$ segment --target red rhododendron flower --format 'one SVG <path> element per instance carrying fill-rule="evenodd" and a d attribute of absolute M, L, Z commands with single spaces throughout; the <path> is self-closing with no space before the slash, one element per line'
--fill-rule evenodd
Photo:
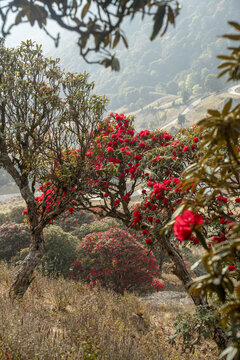
<path fill-rule="evenodd" d="M 69 207 L 68 211 L 71 213 L 73 213 L 74 209 L 73 207 Z"/>
<path fill-rule="evenodd" d="M 140 142 L 139 147 L 144 148 L 146 146 L 144 142 Z"/>
<path fill-rule="evenodd" d="M 229 265 L 228 268 L 229 271 L 234 271 L 235 270 L 235 266 L 233 265 Z"/>
<path fill-rule="evenodd" d="M 240 203 L 240 198 L 236 198 L 235 201 L 236 203 Z"/>
<path fill-rule="evenodd" d="M 189 210 L 185 210 L 183 214 L 176 217 L 173 229 L 176 236 L 178 240 L 182 241 L 187 239 L 190 237 L 195 226 L 200 225 L 202 224 L 203 220 L 204 220 L 202 216 L 198 214 L 196 214 Z"/>
<path fill-rule="evenodd" d="M 193 140 L 193 142 L 198 143 L 199 141 L 198 137 L 194 137 Z"/>
<path fill-rule="evenodd" d="M 188 146 L 184 146 L 183 151 L 185 152 L 189 150 L 189 147 Z"/>
<path fill-rule="evenodd" d="M 148 237 L 145 241 L 147 245 L 148 244 L 151 245 L 152 244 L 152 240 L 149 238 Z"/>
<path fill-rule="evenodd" d="M 134 216 L 140 218 L 141 218 L 141 214 L 139 210 L 135 210 L 133 213 Z"/>
<path fill-rule="evenodd" d="M 227 203 L 228 199 L 227 198 L 222 196 L 218 196 L 217 199 L 218 202 L 222 202 Z"/>

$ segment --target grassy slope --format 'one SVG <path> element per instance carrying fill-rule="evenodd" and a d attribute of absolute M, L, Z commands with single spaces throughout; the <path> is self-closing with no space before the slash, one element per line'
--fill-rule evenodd
<path fill-rule="evenodd" d="M 173 323 L 178 306 L 152 306 L 141 301 L 133 295 L 118 296 L 111 292 L 98 288 L 90 289 L 82 284 L 69 281 L 44 278 L 38 274 L 21 303 L 11 302 L 8 297 L 7 291 L 15 272 L 2 265 L 0 269 L 0 359 L 23 360 L 27 359 L 44 360 L 57 360 L 61 359 L 70 360 L 135 360 L 152 360 L 167 359 L 172 360 L 189 359 L 190 355 L 192 360 L 217 359 L 216 349 L 212 343 L 207 342 L 198 347 L 194 355 L 182 354 L 180 349 L 176 350 L 168 344 L 168 336 L 173 333 Z"/>

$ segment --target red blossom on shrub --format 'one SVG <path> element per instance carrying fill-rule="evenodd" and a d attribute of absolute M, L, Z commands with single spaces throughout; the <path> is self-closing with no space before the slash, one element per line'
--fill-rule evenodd
<path fill-rule="evenodd" d="M 218 202 L 222 202 L 227 203 L 228 199 L 227 198 L 222 196 L 218 196 L 217 199 Z"/>
<path fill-rule="evenodd" d="M 201 215 L 193 213 L 193 212 L 189 210 L 185 210 L 183 214 L 179 215 L 175 218 L 175 222 L 173 227 L 174 233 L 178 240 L 181 241 L 188 239 L 191 236 L 192 232 L 196 226 L 198 226 L 202 224 L 204 219 Z"/>
<path fill-rule="evenodd" d="M 142 292 L 151 291 L 158 291 L 162 289 L 163 284 L 159 282 L 159 287 L 154 281 L 159 276 L 157 262 L 153 255 L 141 245 L 137 241 L 137 240 L 126 231 L 118 229 L 110 229 L 105 232 L 99 233 L 94 233 L 87 236 L 80 242 L 77 248 L 78 260 L 72 266 L 71 278 L 76 280 L 81 279 L 94 285 L 98 281 L 101 285 L 111 289 L 122 294 L 125 290 Z"/>

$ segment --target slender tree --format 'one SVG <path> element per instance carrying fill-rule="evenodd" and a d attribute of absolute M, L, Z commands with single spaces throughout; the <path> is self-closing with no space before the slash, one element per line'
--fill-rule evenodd
<path fill-rule="evenodd" d="M 32 280 L 34 269 L 42 257 L 44 249 L 43 229 L 57 216 L 67 209 L 71 212 L 73 201 L 79 191 L 83 186 L 87 171 L 86 154 L 93 137 L 97 134 L 98 129 L 107 99 L 90 94 L 94 84 L 89 82 L 86 74 L 81 75 L 61 72 L 57 60 L 48 59 L 44 57 L 40 46 L 34 45 L 30 40 L 15 49 L 6 49 L 2 41 L 0 45 L 0 163 L 12 177 L 16 183 L 27 207 L 26 211 L 31 234 L 31 244 L 29 253 L 23 262 L 11 287 L 10 292 L 11 297 L 18 297 L 24 294 Z M 36 191 L 39 185 L 43 193 L 40 203 Z M 45 184 L 51 185 L 51 190 L 44 191 Z"/>

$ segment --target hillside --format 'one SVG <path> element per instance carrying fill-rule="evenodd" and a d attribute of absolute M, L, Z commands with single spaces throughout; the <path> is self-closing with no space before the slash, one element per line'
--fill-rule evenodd
<path fill-rule="evenodd" d="M 60 57 L 62 66 L 68 71 L 74 71 L 81 72 L 86 71 L 91 73 L 91 77 L 96 83 L 96 91 L 100 94 L 105 93 L 110 99 L 109 109 L 114 110 L 123 107 L 126 112 L 131 112 L 141 108 L 157 99 L 159 94 L 169 94 L 177 96 L 187 102 L 190 96 L 204 95 L 210 92 L 219 90 L 225 87 L 224 80 L 218 80 L 213 76 L 216 72 L 216 66 L 219 62 L 216 58 L 217 54 L 225 52 L 226 46 L 226 41 L 218 37 L 228 31 L 227 20 L 237 20 L 237 15 L 240 11 L 240 4 L 238 0 L 204 0 L 200 2 L 196 0 L 181 0 L 182 9 L 177 21 L 176 28 L 169 29 L 166 35 L 150 43 L 151 23 L 138 19 L 131 23 L 125 23 L 125 29 L 129 44 L 129 51 L 122 48 L 116 51 L 121 63 L 121 69 L 119 73 L 114 73 L 97 65 L 87 65 L 79 56 L 78 46 L 74 44 L 73 34 L 62 33 L 62 41 L 58 49 L 50 48 L 48 54 L 54 57 Z"/>
<path fill-rule="evenodd" d="M 129 114 L 135 116 L 136 129 L 139 131 L 145 129 L 153 130 L 162 128 L 172 132 L 181 127 L 187 127 L 194 124 L 206 116 L 207 109 L 216 108 L 220 109 L 227 100 L 231 97 L 236 105 L 240 100 L 240 84 L 234 93 L 230 93 L 227 86 L 225 90 L 196 97 L 191 97 L 185 105 L 180 96 L 174 95 L 159 94 L 159 98 L 147 105 Z M 181 126 L 176 120 L 181 113 L 185 116 L 185 122 Z M 125 108 L 123 107 L 117 110 L 120 112 L 124 112 Z"/>

